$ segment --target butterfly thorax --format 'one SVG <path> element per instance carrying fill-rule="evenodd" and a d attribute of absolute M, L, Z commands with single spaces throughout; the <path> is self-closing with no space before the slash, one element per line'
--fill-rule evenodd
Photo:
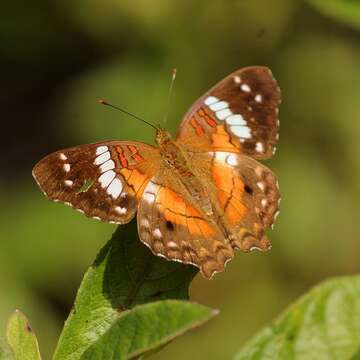
<path fill-rule="evenodd" d="M 172 138 L 171 134 L 167 131 L 163 129 L 159 128 L 158 128 L 156 132 L 155 140 L 157 144 L 161 147 L 162 145 L 167 143 L 171 141 L 172 139 Z"/>
<path fill-rule="evenodd" d="M 205 215 L 213 215 L 213 207 L 205 187 L 192 167 L 191 156 L 188 151 L 184 148 L 182 144 L 171 139 L 171 135 L 164 130 L 159 130 L 157 134 L 156 141 L 158 142 L 164 168 L 170 170 L 169 172 L 181 185 L 188 195 L 190 201 L 200 208 Z"/>

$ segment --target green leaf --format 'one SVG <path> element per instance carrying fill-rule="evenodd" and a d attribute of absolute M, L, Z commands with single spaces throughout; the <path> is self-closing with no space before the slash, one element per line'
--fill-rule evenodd
<path fill-rule="evenodd" d="M 92 345 L 96 343 L 118 320 L 126 310 L 130 309 L 134 306 L 165 299 L 188 299 L 188 288 L 191 281 L 198 271 L 195 267 L 172 262 L 155 256 L 137 239 L 136 220 L 127 225 L 119 226 L 111 239 L 99 253 L 94 263 L 86 273 L 78 292 L 72 312 L 66 322 L 55 352 L 54 360 L 72 360 L 79 359 L 84 352 Z"/>
<path fill-rule="evenodd" d="M 347 24 L 360 30 L 360 2 L 357 0 L 308 0 L 308 2 L 325 15 Z"/>
<path fill-rule="evenodd" d="M 174 338 L 195 327 L 200 325 L 218 313 L 218 312 L 201 305 L 183 301 L 171 300 L 166 300 L 138 306 L 131 310 L 124 313 L 95 344 L 88 349 L 81 358 L 83 360 L 117 360 L 130 359 L 142 355 L 167 343 Z"/>
<path fill-rule="evenodd" d="M 41 358 L 36 337 L 26 317 L 17 309 L 10 318 L 8 322 L 7 329 L 7 341 L 11 348 L 13 353 L 13 358 L 16 360 L 40 360 Z"/>
<path fill-rule="evenodd" d="M 11 360 L 15 359 L 13 358 L 11 350 L 9 346 L 4 338 L 0 337 L 0 360 Z"/>
<path fill-rule="evenodd" d="M 315 359 L 319 360 L 326 359 L 359 359 L 360 341 L 360 276 L 331 279 L 321 284 L 302 297 L 286 311 L 271 325 L 265 328 L 256 336 L 235 356 L 235 360 L 281 359 L 292 360 L 290 359 L 302 360 Z"/>

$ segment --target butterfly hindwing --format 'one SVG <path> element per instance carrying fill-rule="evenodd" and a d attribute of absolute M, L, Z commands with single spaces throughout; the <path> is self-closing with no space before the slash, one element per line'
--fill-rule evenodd
<path fill-rule="evenodd" d="M 278 117 L 278 109 L 281 99 L 280 89 L 269 68 L 258 66 L 253 66 L 236 71 L 217 84 L 196 102 L 186 114 L 178 131 L 177 139 L 187 144 L 189 148 L 194 147 L 211 148 L 222 151 L 240 152 L 258 159 L 264 159 L 272 156 L 278 139 L 279 122 Z"/>
<path fill-rule="evenodd" d="M 144 191 L 138 210 L 138 231 L 140 239 L 157 255 L 172 260 L 195 265 L 200 268 L 203 275 L 210 279 L 215 272 L 223 271 L 226 262 L 233 257 L 233 250 L 216 225 L 205 216 L 179 191 L 173 189 L 168 186 L 169 176 L 160 173 L 160 175 L 151 179 Z"/>
<path fill-rule="evenodd" d="M 265 229 L 272 226 L 277 215 L 280 198 L 277 181 L 273 173 L 266 167 L 246 155 L 227 152 L 214 152 L 202 153 L 193 153 L 190 165 L 194 172 L 196 177 L 202 179 L 208 195 L 212 201 L 219 217 L 217 223 L 233 248 L 238 248 L 243 251 L 248 251 L 256 248 L 264 251 L 270 249 L 270 244 L 265 234 Z"/>
<path fill-rule="evenodd" d="M 138 200 L 146 184 L 156 171 L 159 160 L 159 153 L 157 148 L 138 142 L 113 141 L 80 146 L 61 150 L 51 154 L 40 160 L 33 170 L 33 175 L 42 190 L 49 199 L 65 203 L 82 212 L 87 216 L 114 223 L 127 223 L 134 217 L 137 207 Z"/>

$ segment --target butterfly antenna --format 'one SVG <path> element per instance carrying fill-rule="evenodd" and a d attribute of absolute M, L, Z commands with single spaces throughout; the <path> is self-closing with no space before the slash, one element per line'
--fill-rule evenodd
<path fill-rule="evenodd" d="M 101 99 L 97 101 L 99 103 L 120 111 L 142 122 L 152 127 L 156 130 L 158 130 L 158 128 L 153 124 L 137 116 L 132 113 L 128 112 L 128 111 L 121 108 L 113 105 L 104 100 Z"/>
<path fill-rule="evenodd" d="M 172 70 L 171 76 L 171 80 L 169 88 L 167 102 L 165 110 L 164 119 L 164 124 L 166 124 L 167 120 L 168 113 L 170 105 L 171 97 L 174 84 L 176 78 L 177 70 L 178 69 L 174 68 Z"/>

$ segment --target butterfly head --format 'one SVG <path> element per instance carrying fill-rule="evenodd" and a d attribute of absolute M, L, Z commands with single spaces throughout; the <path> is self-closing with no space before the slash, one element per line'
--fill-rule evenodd
<path fill-rule="evenodd" d="M 167 131 L 161 128 L 158 128 L 156 131 L 156 135 L 155 139 L 156 143 L 160 146 L 170 141 L 171 141 L 172 137 L 170 133 Z"/>

